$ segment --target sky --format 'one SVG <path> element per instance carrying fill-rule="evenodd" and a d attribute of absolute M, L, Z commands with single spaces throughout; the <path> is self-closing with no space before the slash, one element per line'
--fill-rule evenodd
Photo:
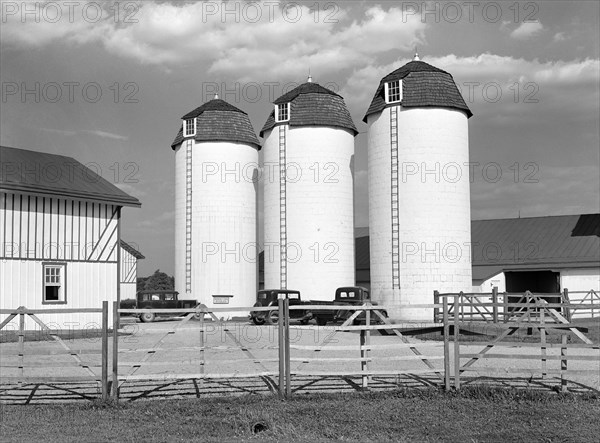
<path fill-rule="evenodd" d="M 473 2 L 334 1 L 322 2 L 18 2 L 1 0 L 0 73 L 2 92 L 0 107 L 0 141 L 1 145 L 72 156 L 142 202 L 142 208 L 125 208 L 121 236 L 147 257 L 139 263 L 139 276 L 149 275 L 157 269 L 174 274 L 174 153 L 169 147 L 181 124 L 181 116 L 218 95 L 248 113 L 257 135 L 277 98 L 306 80 L 309 69 L 314 81 L 343 95 L 359 132 L 355 140 L 355 225 L 368 226 L 367 127 L 361 120 L 382 77 L 413 59 L 416 47 L 421 59 L 452 74 L 474 116 L 469 121 L 472 219 L 508 218 L 600 212 L 600 3 L 595 1 Z"/>

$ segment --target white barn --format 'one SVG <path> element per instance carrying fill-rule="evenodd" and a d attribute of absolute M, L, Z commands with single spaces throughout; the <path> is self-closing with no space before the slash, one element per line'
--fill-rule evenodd
<path fill-rule="evenodd" d="M 137 261 L 146 258 L 131 245 L 122 240 L 121 239 L 120 244 L 121 255 L 120 260 L 120 300 L 135 299 L 137 291 Z"/>
<path fill-rule="evenodd" d="M 0 147 L 0 309 L 13 309 L 22 306 L 32 309 L 99 308 L 103 301 L 119 301 L 121 268 L 118 264 L 122 250 L 118 247 L 120 238 L 121 213 L 124 206 L 140 207 L 141 203 L 74 159 L 64 156 L 8 147 Z M 98 328 L 101 318 L 100 314 L 88 313 L 70 314 L 42 314 L 37 316 L 53 329 L 75 329 Z M 37 329 L 35 323 L 26 316 L 26 329 Z M 15 327 L 17 322 L 9 326 Z"/>
<path fill-rule="evenodd" d="M 494 285 L 501 292 L 522 292 L 526 290 L 543 293 L 557 293 L 566 289 L 570 292 L 596 290 L 600 289 L 600 214 L 583 214 L 474 221 L 472 225 L 473 237 L 472 249 L 473 269 L 473 288 L 475 292 L 490 292 Z"/>

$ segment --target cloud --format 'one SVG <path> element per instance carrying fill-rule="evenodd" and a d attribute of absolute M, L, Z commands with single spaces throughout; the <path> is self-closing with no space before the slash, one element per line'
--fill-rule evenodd
<path fill-rule="evenodd" d="M 427 57 L 424 61 L 451 73 L 467 104 L 479 116 L 493 113 L 498 122 L 505 117 L 509 121 L 517 121 L 523 118 L 522 113 L 534 110 L 541 116 L 546 112 L 561 114 L 568 120 L 585 119 L 598 114 L 597 105 L 600 95 L 597 85 L 599 80 L 600 60 L 594 59 L 563 61 L 550 61 L 530 60 L 486 53 L 477 56 L 459 57 L 453 54 L 441 57 Z M 401 58 L 388 64 L 382 65 L 371 64 L 354 70 L 340 92 L 355 117 L 362 118 L 382 77 L 411 60 L 407 58 Z M 499 99 L 494 102 L 496 93 L 500 93 Z"/>
<path fill-rule="evenodd" d="M 89 130 L 75 131 L 65 130 L 50 128 L 39 128 L 41 131 L 59 134 L 67 136 L 71 136 L 79 134 L 89 134 L 104 138 L 116 140 L 120 140 L 124 141 L 128 140 L 128 137 L 113 133 L 105 131 L 99 130 Z"/>
<path fill-rule="evenodd" d="M 524 22 L 514 30 L 510 33 L 510 37 L 519 40 L 526 40 L 539 34 L 543 29 L 543 25 L 538 21 L 533 22 Z"/>
<path fill-rule="evenodd" d="M 147 65 L 156 65 L 171 69 L 200 64 L 217 79 L 221 76 L 230 76 L 240 81 L 249 81 L 260 77 L 280 80 L 295 79 L 304 75 L 309 67 L 320 67 L 315 76 L 323 78 L 342 69 L 371 64 L 376 55 L 392 50 L 408 50 L 425 43 L 424 32 L 428 25 L 415 16 L 406 16 L 398 6 L 385 9 L 378 5 L 367 8 L 360 20 L 350 20 L 342 6 L 327 10 L 321 10 L 318 17 L 311 8 L 291 2 L 282 8 L 282 4 L 247 2 L 150 3 L 142 2 L 135 17 L 136 23 L 124 23 L 109 17 L 111 9 L 104 5 L 105 19 L 94 23 L 78 18 L 72 23 L 67 20 L 51 23 L 28 21 L 22 23 L 18 15 L 9 15 L 3 27 L 3 38 L 10 46 L 41 47 L 58 41 L 73 45 L 102 44 L 109 53 Z"/>
<path fill-rule="evenodd" d="M 128 140 L 128 137 L 104 131 L 98 130 L 85 130 L 84 133 L 95 135 L 103 138 L 107 138 L 117 140 L 121 140 L 125 141 Z"/>
<path fill-rule="evenodd" d="M 556 42 L 561 42 L 566 40 L 569 38 L 565 32 L 557 32 L 553 37 L 553 41 Z"/>

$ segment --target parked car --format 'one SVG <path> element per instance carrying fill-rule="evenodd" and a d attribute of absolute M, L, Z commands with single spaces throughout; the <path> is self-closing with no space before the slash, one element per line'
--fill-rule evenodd
<path fill-rule="evenodd" d="M 279 316 L 278 307 L 278 299 L 280 295 L 289 298 L 289 306 L 310 305 L 344 305 L 359 306 L 370 300 L 369 291 L 363 287 L 341 287 L 336 290 L 334 301 L 317 301 L 313 300 L 303 301 L 299 291 L 295 290 L 272 289 L 258 291 L 255 307 L 267 307 L 271 306 L 275 309 L 268 311 L 252 311 L 249 316 L 255 325 L 269 324 L 277 324 Z M 319 325 L 323 326 L 329 323 L 344 322 L 355 312 L 353 310 L 309 309 L 295 309 L 290 311 L 290 319 L 296 320 L 303 324 L 308 324 L 312 319 Z M 367 319 L 363 311 L 353 322 L 354 325 L 364 324 Z M 382 324 L 381 319 L 375 315 L 371 315 L 371 324 Z M 380 329 L 381 335 L 387 335 L 387 331 Z M 387 317 L 387 312 L 383 309 L 382 314 Z"/>
<path fill-rule="evenodd" d="M 166 290 L 145 290 L 137 292 L 135 301 L 131 299 L 121 301 L 120 306 L 123 309 L 190 309 L 195 308 L 199 303 L 195 300 L 178 300 L 178 291 Z M 178 313 L 150 313 L 132 314 L 139 317 L 142 322 L 150 322 L 154 321 L 156 317 L 171 317 L 179 315 Z"/>

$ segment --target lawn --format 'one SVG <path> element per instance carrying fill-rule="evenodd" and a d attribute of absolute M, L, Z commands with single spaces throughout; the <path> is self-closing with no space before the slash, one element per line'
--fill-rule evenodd
<path fill-rule="evenodd" d="M 596 442 L 600 431 L 600 401 L 597 395 L 577 396 L 534 391 L 492 388 L 466 388 L 459 393 L 446 393 L 436 390 L 400 390 L 391 392 L 314 395 L 296 395 L 291 401 L 282 401 L 274 397 L 262 396 L 233 397 L 214 399 L 147 401 L 121 404 L 85 403 L 61 405 L 19 406 L 1 405 L 1 441 L 36 441 L 55 442 L 78 441 L 394 441 L 406 442 L 425 441 L 489 442 L 506 441 L 551 441 Z"/>

